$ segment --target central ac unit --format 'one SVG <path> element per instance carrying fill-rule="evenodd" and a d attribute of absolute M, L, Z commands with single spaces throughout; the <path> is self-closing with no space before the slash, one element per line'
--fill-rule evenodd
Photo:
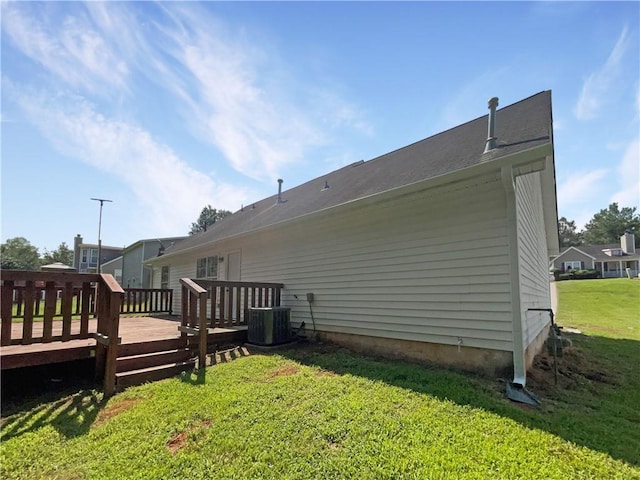
<path fill-rule="evenodd" d="M 248 327 L 248 342 L 258 345 L 264 345 L 264 346 L 281 344 L 290 341 L 291 337 L 290 330 L 290 308 L 282 307 L 271 307 L 267 308 L 250 308 L 249 312 Z"/>

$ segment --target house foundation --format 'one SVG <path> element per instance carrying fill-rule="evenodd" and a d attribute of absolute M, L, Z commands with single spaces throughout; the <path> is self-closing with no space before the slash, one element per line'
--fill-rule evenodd
<path fill-rule="evenodd" d="M 513 361 L 511 352 L 470 347 L 441 344 L 370 336 L 329 332 L 317 332 L 320 340 L 343 346 L 358 352 L 390 359 L 394 359 L 415 361 L 493 376 L 497 374 L 503 375 L 506 370 L 511 370 Z"/>
<path fill-rule="evenodd" d="M 513 369 L 513 359 L 512 352 L 471 347 L 450 345 L 370 336 L 331 332 L 317 332 L 317 339 L 325 342 L 343 346 L 357 352 L 389 359 L 414 361 L 491 376 L 510 376 Z M 526 365 L 527 369 L 531 366 L 536 355 L 541 351 L 548 336 L 550 325 L 547 325 L 525 351 Z"/>

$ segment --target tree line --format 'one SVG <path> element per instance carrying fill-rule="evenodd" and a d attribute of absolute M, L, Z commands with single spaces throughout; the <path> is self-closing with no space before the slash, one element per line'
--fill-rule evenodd
<path fill-rule="evenodd" d="M 585 226 L 583 230 L 578 231 L 575 221 L 570 220 L 563 216 L 559 219 L 558 228 L 561 247 L 576 246 L 584 244 L 611 244 L 618 243 L 621 236 L 626 232 L 639 233 L 636 237 L 636 246 L 640 247 L 640 217 L 636 212 L 636 207 L 627 207 L 619 208 L 618 203 L 612 203 L 605 209 L 599 210 Z M 23 237 L 14 237 L 0 245 L 0 268 L 7 269 L 30 270 L 38 270 L 41 266 L 59 262 L 69 266 L 73 265 L 74 252 L 63 242 L 53 251 L 45 250 L 41 256 L 39 250 Z M 208 228 L 232 213 L 229 211 L 216 209 L 207 204 L 202 210 L 197 220 L 191 224 L 189 235 L 207 231 Z"/>
<path fill-rule="evenodd" d="M 60 262 L 65 265 L 71 266 L 73 263 L 74 252 L 67 246 L 66 242 L 62 242 L 57 249 L 50 251 L 45 249 L 43 255 L 41 256 L 37 247 L 33 246 L 26 238 L 22 237 L 9 238 L 5 243 L 0 245 L 0 267 L 3 269 L 28 270 L 37 270 L 42 266 Z"/>
<path fill-rule="evenodd" d="M 636 207 L 627 207 L 619 208 L 618 203 L 611 203 L 608 207 L 595 214 L 582 230 L 578 231 L 575 221 L 570 220 L 563 216 L 559 220 L 558 228 L 561 247 L 577 246 L 585 244 L 601 245 L 606 244 L 618 244 L 622 235 L 627 232 L 636 233 L 636 247 L 640 247 L 640 217 L 636 212 Z"/>

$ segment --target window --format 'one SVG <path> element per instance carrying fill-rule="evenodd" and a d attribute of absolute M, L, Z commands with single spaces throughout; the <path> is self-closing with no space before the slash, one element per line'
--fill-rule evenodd
<path fill-rule="evenodd" d="M 582 262 L 580 261 L 566 261 L 568 262 L 564 262 L 564 271 L 568 271 L 573 269 L 578 270 L 582 269 Z"/>
<path fill-rule="evenodd" d="M 96 249 L 90 249 L 90 255 L 91 259 L 90 260 L 90 264 L 95 265 L 99 264 L 98 263 L 98 250 Z"/>
<path fill-rule="evenodd" d="M 217 278 L 217 273 L 218 259 L 217 255 L 215 256 L 205 257 L 197 260 L 196 278 Z"/>
<path fill-rule="evenodd" d="M 87 263 L 88 261 L 88 250 L 86 249 L 81 249 L 81 262 L 83 263 Z"/>
<path fill-rule="evenodd" d="M 161 288 L 164 289 L 168 289 L 169 283 L 169 266 L 162 266 L 161 273 Z"/>

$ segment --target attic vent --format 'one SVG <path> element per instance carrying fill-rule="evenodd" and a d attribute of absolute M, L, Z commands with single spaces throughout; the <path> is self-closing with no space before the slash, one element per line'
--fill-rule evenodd
<path fill-rule="evenodd" d="M 329 189 L 330 188 L 328 182 L 329 181 L 325 181 L 323 188 L 322 187 L 321 191 L 325 191 Z"/>
<path fill-rule="evenodd" d="M 484 153 L 486 153 L 493 149 L 497 148 L 497 139 L 495 136 L 495 126 L 496 108 L 498 105 L 498 97 L 492 97 L 488 102 L 488 107 L 490 111 L 488 119 L 488 134 L 485 148 Z"/>
<path fill-rule="evenodd" d="M 278 179 L 278 189 L 277 204 L 283 203 L 282 196 L 282 187 L 283 179 Z"/>

